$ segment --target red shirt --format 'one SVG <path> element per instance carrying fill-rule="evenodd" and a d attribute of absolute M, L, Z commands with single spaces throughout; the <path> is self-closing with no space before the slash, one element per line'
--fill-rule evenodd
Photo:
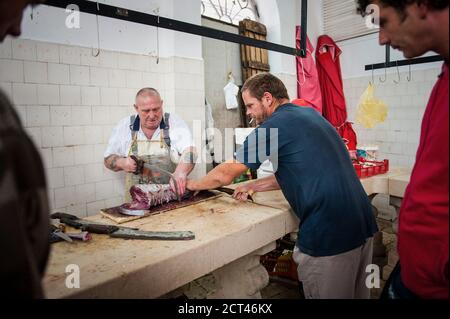
<path fill-rule="evenodd" d="M 416 157 L 416 162 L 412 173 L 410 182 L 406 190 L 399 217 L 398 249 L 401 267 L 401 278 L 406 287 L 421 298 L 449 298 L 449 139 L 449 99 L 448 95 L 449 83 L 448 65 L 444 64 L 442 73 L 433 90 L 423 118 L 420 142 Z"/>

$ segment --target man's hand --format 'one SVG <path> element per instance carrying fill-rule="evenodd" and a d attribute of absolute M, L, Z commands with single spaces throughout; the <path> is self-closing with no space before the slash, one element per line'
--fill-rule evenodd
<path fill-rule="evenodd" d="M 124 157 L 117 155 L 110 155 L 110 156 L 104 159 L 104 163 L 107 168 L 111 170 L 116 172 L 120 171 L 124 171 L 128 173 L 133 173 L 136 171 L 137 165 L 135 161 L 130 157 Z"/>
<path fill-rule="evenodd" d="M 173 180 L 170 181 L 171 188 L 175 193 L 177 188 L 180 196 L 183 196 L 186 190 L 187 177 L 193 169 L 195 165 L 196 151 L 194 147 L 188 147 L 183 153 L 180 161 L 173 175 L 175 178 L 175 184 Z"/>
<path fill-rule="evenodd" d="M 133 173 L 135 172 L 137 168 L 137 164 L 135 160 L 134 161 L 131 157 L 127 157 L 125 158 L 121 158 L 119 164 L 123 171 L 127 172 L 128 173 Z"/>
<path fill-rule="evenodd" d="M 232 196 L 233 196 L 234 199 L 241 201 L 245 201 L 247 200 L 249 196 L 253 196 L 254 192 L 255 194 L 254 187 L 254 183 L 249 183 L 244 185 L 243 185 L 236 188 Z"/>
<path fill-rule="evenodd" d="M 182 172 L 176 172 L 172 175 L 175 177 L 176 185 L 175 184 L 173 180 L 170 181 L 170 185 L 173 191 L 176 192 L 176 189 L 178 189 L 178 194 L 182 197 L 186 190 L 187 178 L 187 174 L 186 174 Z"/>

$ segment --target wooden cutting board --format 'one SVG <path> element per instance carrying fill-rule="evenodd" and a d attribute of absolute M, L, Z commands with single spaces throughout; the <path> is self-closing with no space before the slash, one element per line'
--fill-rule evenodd
<path fill-rule="evenodd" d="M 142 216 L 131 216 L 123 214 L 121 212 L 120 206 L 102 209 L 100 210 L 100 214 L 105 217 L 110 219 L 118 224 L 122 224 L 128 222 L 146 217 L 153 215 L 158 214 L 171 210 L 192 205 L 219 197 L 224 195 L 208 191 L 202 191 L 194 197 L 184 200 L 180 202 L 174 201 L 153 207 L 149 211 L 148 213 Z"/>

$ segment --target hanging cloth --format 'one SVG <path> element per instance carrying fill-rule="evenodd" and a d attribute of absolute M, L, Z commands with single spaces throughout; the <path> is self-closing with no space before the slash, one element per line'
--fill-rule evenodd
<path fill-rule="evenodd" d="M 239 105 L 238 101 L 237 96 L 239 92 L 239 88 L 235 83 L 234 77 L 230 74 L 228 75 L 229 79 L 229 80 L 228 84 L 224 87 L 224 91 L 225 97 L 226 107 L 228 110 L 237 109 Z"/>
<path fill-rule="evenodd" d="M 317 69 L 313 56 L 314 48 L 307 36 L 307 52 L 306 58 L 296 57 L 297 67 L 297 92 L 298 98 L 302 99 L 308 102 L 309 105 L 321 114 L 322 114 L 322 98 Z M 296 48 L 301 49 L 301 26 L 296 26 Z"/>
<path fill-rule="evenodd" d="M 381 100 L 374 96 L 374 86 L 370 83 L 369 85 L 362 95 L 358 106 L 356 118 L 357 122 L 366 128 L 370 129 L 374 128 L 377 124 L 382 123 L 386 120 L 388 111 L 386 104 Z"/>
<path fill-rule="evenodd" d="M 347 121 L 347 114 L 345 98 L 343 90 L 343 86 L 339 56 L 342 52 L 335 42 L 327 35 L 319 36 L 316 53 L 316 58 L 317 68 L 322 95 L 322 108 L 323 116 L 335 127 L 342 138 L 347 142 L 346 144 L 349 150 L 355 151 L 357 144 L 357 137 L 351 123 Z"/>

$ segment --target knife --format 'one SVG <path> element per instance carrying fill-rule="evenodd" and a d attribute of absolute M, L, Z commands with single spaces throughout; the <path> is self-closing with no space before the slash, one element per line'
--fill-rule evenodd
<path fill-rule="evenodd" d="M 195 233 L 188 231 L 172 231 L 168 232 L 152 231 L 143 231 L 136 228 L 130 228 L 112 225 L 95 223 L 80 219 L 76 216 L 64 213 L 55 213 L 51 215 L 51 219 L 60 219 L 60 222 L 72 227 L 93 233 L 102 234 L 107 234 L 111 237 L 118 238 L 135 239 L 158 240 L 191 240 L 195 239 Z"/>
<path fill-rule="evenodd" d="M 69 242 L 73 242 L 73 241 L 68 235 L 63 232 L 57 227 L 53 225 L 50 225 L 50 241 L 51 243 L 56 242 L 62 240 Z"/>
<path fill-rule="evenodd" d="M 190 231 L 178 231 L 168 232 L 146 231 L 134 230 L 120 229 L 110 234 L 110 237 L 116 238 L 135 239 L 160 240 L 191 240 L 195 239 L 195 234 Z"/>
<path fill-rule="evenodd" d="M 231 196 L 234 194 L 235 190 L 227 187 L 217 187 L 219 188 L 212 189 L 210 190 L 225 193 Z M 186 190 L 185 194 L 182 196 L 182 200 L 187 199 L 188 199 L 197 195 L 200 191 L 196 191 Z M 248 200 L 251 200 L 249 201 L 254 202 L 254 200 L 252 196 L 255 193 L 252 191 L 248 193 Z"/>
<path fill-rule="evenodd" d="M 217 188 L 212 190 L 214 190 L 225 193 L 229 195 L 233 195 L 235 191 L 235 190 L 230 188 L 224 187 L 221 187 Z M 248 200 L 254 202 L 254 200 L 252 196 L 255 193 L 253 192 L 249 192 L 248 195 Z"/>

